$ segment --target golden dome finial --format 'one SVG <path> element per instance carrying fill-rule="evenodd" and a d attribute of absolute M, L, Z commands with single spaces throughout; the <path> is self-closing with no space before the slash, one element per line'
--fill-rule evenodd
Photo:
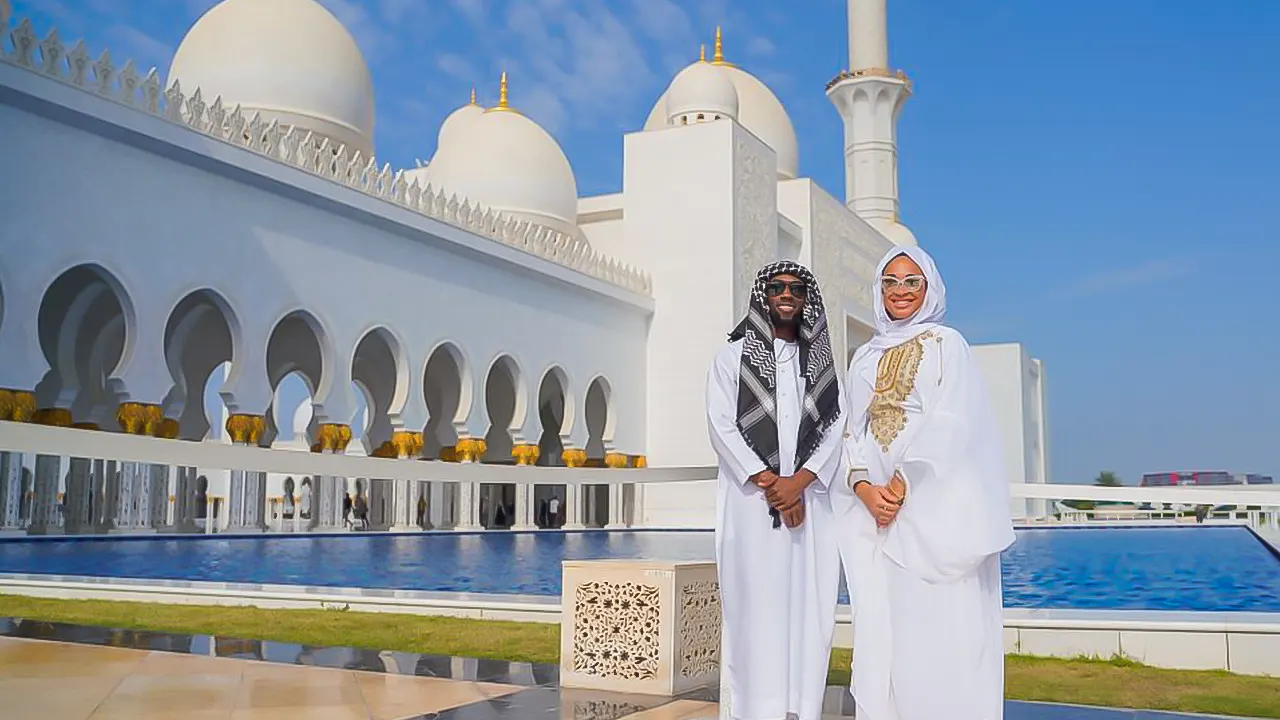
<path fill-rule="evenodd" d="M 470 100 L 469 104 L 473 105 L 477 105 L 476 90 L 473 85 L 470 92 Z"/>
<path fill-rule="evenodd" d="M 724 63 L 723 47 L 722 30 L 720 26 L 716 26 L 713 60 L 714 63 Z"/>
<path fill-rule="evenodd" d="M 705 44 L 700 46 L 700 51 L 699 62 L 706 62 L 706 51 Z"/>
<path fill-rule="evenodd" d="M 509 106 L 508 97 L 508 84 L 506 71 L 503 71 L 500 76 L 499 99 L 497 105 L 488 109 L 486 112 L 517 112 Z"/>

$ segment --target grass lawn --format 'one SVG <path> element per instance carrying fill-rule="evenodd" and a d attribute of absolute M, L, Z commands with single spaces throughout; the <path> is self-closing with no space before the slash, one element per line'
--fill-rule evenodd
<path fill-rule="evenodd" d="M 346 646 L 555 664 L 559 658 L 559 627 L 555 625 L 323 610 L 268 610 L 249 608 L 30 598 L 0 594 L 0 615 L 124 629 L 141 629 L 279 641 L 313 645 Z M 1124 660 L 1069 660 L 1008 656 L 1006 664 L 1006 695 L 1012 699 L 1274 718 L 1280 718 L 1280 678 L 1251 677 L 1212 671 L 1180 671 L 1151 668 Z M 850 651 L 838 649 L 833 652 L 829 684 L 848 685 Z"/>

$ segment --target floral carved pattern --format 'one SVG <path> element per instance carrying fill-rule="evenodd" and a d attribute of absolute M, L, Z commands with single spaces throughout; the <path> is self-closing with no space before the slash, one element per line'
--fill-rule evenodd
<path fill-rule="evenodd" d="M 680 649 L 680 671 L 682 678 L 699 677 L 712 674 L 718 669 L 721 640 L 721 610 L 719 594 L 719 583 L 715 581 L 695 581 L 684 585 L 681 590 L 679 627 Z"/>
<path fill-rule="evenodd" d="M 574 597 L 574 630 L 572 642 L 573 670 L 577 672 L 599 677 L 633 680 L 646 680 L 657 678 L 660 652 L 659 637 L 660 611 L 658 586 L 635 583 L 615 583 L 595 581 L 581 584 L 576 589 Z"/>
<path fill-rule="evenodd" d="M 649 709 L 645 706 L 624 702 L 613 702 L 606 700 L 587 700 L 573 703 L 572 716 L 574 720 L 616 720 L 620 718 L 631 716 Z"/>

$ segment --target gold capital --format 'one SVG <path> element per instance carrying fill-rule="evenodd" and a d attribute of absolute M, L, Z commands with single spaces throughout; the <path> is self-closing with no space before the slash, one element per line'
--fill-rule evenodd
<path fill-rule="evenodd" d="M 159 428 L 158 437 L 165 439 L 177 439 L 180 432 L 180 424 L 178 420 L 166 417 L 161 420 Z"/>
<path fill-rule="evenodd" d="M 524 466 L 535 465 L 540 456 L 540 449 L 538 445 L 534 444 L 521 444 L 513 446 L 512 456 L 517 460 L 517 465 Z"/>
<path fill-rule="evenodd" d="M 36 411 L 33 415 L 32 419 L 34 423 L 41 425 L 57 427 L 71 427 L 73 421 L 70 409 L 52 407 L 54 408 L 43 408 Z"/>
<path fill-rule="evenodd" d="M 487 450 L 487 442 L 481 438 L 460 438 L 455 447 L 455 451 L 458 462 L 478 462 L 482 460 Z"/>
<path fill-rule="evenodd" d="M 143 435 L 146 428 L 148 412 L 144 404 L 136 402 L 124 402 L 117 407 L 115 418 L 120 428 L 125 434 L 136 435 Z"/>
<path fill-rule="evenodd" d="M 317 428 L 317 443 L 311 449 L 317 452 L 325 452 L 344 453 L 350 442 L 352 437 L 351 428 L 345 424 L 329 423 L 322 423 Z"/>
<path fill-rule="evenodd" d="M 572 468 L 580 468 L 586 465 L 587 458 L 585 449 L 577 448 L 564 448 L 561 458 L 565 465 Z"/>
<path fill-rule="evenodd" d="M 257 445 L 261 436 L 265 430 L 265 421 L 264 416 L 240 413 L 229 416 L 225 426 L 234 444 Z"/>
<path fill-rule="evenodd" d="M 390 457 L 403 458 L 415 458 L 420 454 L 423 444 L 423 438 L 422 433 L 403 430 L 393 432 L 390 442 L 394 452 Z"/>
<path fill-rule="evenodd" d="M 34 392 L 9 389 L 0 389 L 0 420 L 26 423 L 32 421 L 36 407 L 36 401 Z"/>
<path fill-rule="evenodd" d="M 610 468 L 626 468 L 628 465 L 628 459 L 625 454 L 617 452 L 610 452 L 605 455 L 604 461 L 605 465 Z"/>
<path fill-rule="evenodd" d="M 632 463 L 633 467 L 638 468 L 647 468 L 647 460 L 645 455 L 637 455 L 632 458 Z"/>

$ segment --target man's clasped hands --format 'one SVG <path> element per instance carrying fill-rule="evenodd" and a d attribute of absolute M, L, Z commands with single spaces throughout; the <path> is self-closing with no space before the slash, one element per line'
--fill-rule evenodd
<path fill-rule="evenodd" d="M 777 511 L 786 527 L 795 528 L 802 524 L 805 516 L 804 499 L 804 490 L 816 479 L 816 475 L 807 469 L 803 468 L 791 476 L 781 476 L 767 469 L 751 476 L 750 481 L 763 490 L 770 507 Z"/>

